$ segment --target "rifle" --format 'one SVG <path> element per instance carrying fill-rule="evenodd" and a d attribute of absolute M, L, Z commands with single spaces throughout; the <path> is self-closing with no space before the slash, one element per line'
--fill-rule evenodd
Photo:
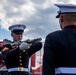
<path fill-rule="evenodd" d="M 14 50 L 14 48 L 18 48 L 19 45 L 23 42 L 30 44 L 35 43 L 37 43 L 42 40 L 41 38 L 37 38 L 35 39 L 31 39 L 33 40 L 28 39 L 24 41 L 19 42 L 21 41 L 17 42 L 13 42 L 7 39 L 4 39 L 3 41 L 3 45 L 10 45 Z"/>
<path fill-rule="evenodd" d="M 37 39 L 28 40 L 24 41 L 29 44 L 34 43 L 36 43 L 42 40 L 41 38 L 35 38 Z"/>

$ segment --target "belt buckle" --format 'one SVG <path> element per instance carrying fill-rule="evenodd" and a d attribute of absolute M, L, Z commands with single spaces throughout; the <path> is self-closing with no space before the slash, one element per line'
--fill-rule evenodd
<path fill-rule="evenodd" d="M 24 68 L 22 67 L 18 67 L 18 71 L 24 71 Z"/>

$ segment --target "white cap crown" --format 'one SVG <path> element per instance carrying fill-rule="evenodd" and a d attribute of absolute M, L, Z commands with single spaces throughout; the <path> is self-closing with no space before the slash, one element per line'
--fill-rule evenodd
<path fill-rule="evenodd" d="M 76 13 L 76 5 L 74 4 L 55 4 L 55 7 L 56 5 L 59 9 L 59 14 L 63 14 L 68 13 L 66 14 L 72 13 Z"/>
<path fill-rule="evenodd" d="M 16 32 L 20 32 L 25 31 L 23 30 L 27 27 L 25 25 L 21 24 L 15 24 L 17 25 L 13 25 L 9 27 L 9 30 L 13 32 L 13 31 Z"/>

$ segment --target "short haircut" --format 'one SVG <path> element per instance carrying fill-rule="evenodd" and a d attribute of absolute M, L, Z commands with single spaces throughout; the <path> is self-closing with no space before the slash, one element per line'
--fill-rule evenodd
<path fill-rule="evenodd" d="M 76 14 L 72 13 L 74 14 L 70 13 L 72 14 L 62 14 L 63 18 L 64 21 L 66 22 L 73 23 L 71 22 L 76 22 Z"/>

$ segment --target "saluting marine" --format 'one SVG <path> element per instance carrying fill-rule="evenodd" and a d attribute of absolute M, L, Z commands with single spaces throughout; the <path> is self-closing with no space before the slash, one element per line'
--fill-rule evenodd
<path fill-rule="evenodd" d="M 29 59 L 31 56 L 33 54 L 42 48 L 42 43 L 40 42 L 36 42 L 28 43 L 25 41 L 22 42 L 21 40 L 22 40 L 24 29 L 27 27 L 25 25 L 17 24 L 15 25 L 13 25 L 9 27 L 9 30 L 11 30 L 11 35 L 13 38 L 13 42 L 7 41 L 9 42 L 4 41 L 4 46 L 2 50 L 2 55 L 6 65 L 8 71 L 8 75 L 30 75 L 28 68 L 29 60 Z M 17 43 L 20 43 L 18 44 L 17 45 L 16 47 L 16 42 Z"/>
<path fill-rule="evenodd" d="M 44 50 L 43 65 L 43 71 L 42 75 L 76 75 L 76 5 L 74 4 L 55 4 L 59 9 L 59 15 L 58 13 L 57 18 L 59 18 L 59 22 L 60 24 L 61 30 L 56 31 L 51 33 L 46 36 L 45 44 L 44 46 Z"/>

